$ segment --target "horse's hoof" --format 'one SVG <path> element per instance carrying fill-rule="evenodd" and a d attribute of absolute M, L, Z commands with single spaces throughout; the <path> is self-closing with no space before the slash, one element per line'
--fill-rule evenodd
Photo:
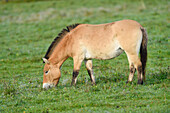
<path fill-rule="evenodd" d="M 92 86 L 95 86 L 96 84 L 97 83 L 92 83 Z"/>
<path fill-rule="evenodd" d="M 138 84 L 144 85 L 143 84 L 143 80 L 138 80 Z"/>
<path fill-rule="evenodd" d="M 76 84 L 75 83 L 71 83 L 71 86 L 76 86 Z"/>

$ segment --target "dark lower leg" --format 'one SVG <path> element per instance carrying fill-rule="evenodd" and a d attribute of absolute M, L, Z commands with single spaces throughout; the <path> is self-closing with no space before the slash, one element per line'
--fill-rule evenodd
<path fill-rule="evenodd" d="M 73 76 L 71 85 L 76 85 L 77 79 L 77 77 L 79 73 L 79 71 L 73 71 Z"/>
<path fill-rule="evenodd" d="M 91 70 L 89 70 L 87 69 L 89 75 L 93 86 L 95 83 L 95 79 L 93 75 L 93 71 Z"/>
<path fill-rule="evenodd" d="M 132 81 L 136 70 L 133 64 L 130 66 L 130 72 L 128 80 L 126 83 L 128 83 Z"/>
<path fill-rule="evenodd" d="M 137 70 L 138 72 L 138 84 L 143 84 L 143 79 L 142 66 L 138 66 Z"/>
<path fill-rule="evenodd" d="M 95 79 L 93 75 L 92 64 L 92 60 L 86 60 L 85 63 L 87 70 L 91 80 L 93 86 L 94 83 L 95 85 Z"/>

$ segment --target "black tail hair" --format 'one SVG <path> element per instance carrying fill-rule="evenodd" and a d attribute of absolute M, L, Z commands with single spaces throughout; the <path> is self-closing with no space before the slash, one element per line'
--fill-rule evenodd
<path fill-rule="evenodd" d="M 148 36 L 146 31 L 142 26 L 141 28 L 142 34 L 143 34 L 141 46 L 140 51 L 141 60 L 142 64 L 142 72 L 144 77 L 144 81 L 146 78 L 145 77 L 145 73 L 146 69 L 145 71 L 147 59 L 147 46 Z"/>

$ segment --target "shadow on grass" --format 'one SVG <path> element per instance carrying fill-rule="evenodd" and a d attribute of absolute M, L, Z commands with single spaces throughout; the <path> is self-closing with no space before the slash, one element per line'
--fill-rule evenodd
<path fill-rule="evenodd" d="M 159 84 L 165 81 L 166 80 L 170 80 L 168 77 L 168 75 L 170 75 L 169 71 L 165 70 L 163 71 L 161 71 L 157 73 L 151 73 L 146 75 L 146 81 L 144 83 L 145 85 L 158 84 Z M 128 76 L 123 75 L 119 74 L 118 75 L 111 77 L 113 76 L 106 77 L 108 76 L 96 77 L 96 84 L 105 83 L 112 82 L 117 83 L 123 81 L 127 82 L 126 81 L 128 78 Z M 137 83 L 136 79 L 137 81 L 137 74 L 135 74 L 134 77 L 133 83 L 137 84 L 135 83 Z"/>
<path fill-rule="evenodd" d="M 125 85 L 126 83 L 126 81 L 128 78 L 129 77 L 121 74 L 116 74 L 118 75 L 110 76 L 100 76 L 96 77 L 96 85 L 102 84 L 106 84 L 109 83 L 107 84 L 113 83 L 121 85 Z M 170 75 L 169 71 L 163 70 L 165 71 L 161 71 L 157 73 L 151 73 L 146 75 L 146 81 L 144 81 L 144 85 L 150 85 L 163 83 L 167 80 L 168 82 L 169 78 L 168 80 L 168 75 Z M 92 86 L 90 79 L 91 78 L 88 78 L 88 82 L 86 82 L 88 83 L 84 82 L 78 80 L 76 86 L 71 86 L 71 83 L 68 83 L 64 85 L 60 85 L 56 87 L 59 89 L 64 89 L 65 87 L 69 88 L 72 87 L 79 88 L 83 86 L 85 87 L 88 86 Z M 137 85 L 137 74 L 135 74 L 134 79 L 132 82 L 133 83 L 128 83 L 130 86 L 130 84 Z"/>
<path fill-rule="evenodd" d="M 110 77 L 104 76 L 100 77 L 96 77 L 96 84 L 102 83 L 115 82 L 116 83 L 117 82 L 124 81 L 127 77 L 124 76 L 123 78 L 122 75 L 119 75 L 115 77 L 112 77 L 108 76 Z"/>

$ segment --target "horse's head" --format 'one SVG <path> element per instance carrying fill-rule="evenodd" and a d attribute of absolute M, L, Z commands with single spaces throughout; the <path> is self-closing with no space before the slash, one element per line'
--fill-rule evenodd
<path fill-rule="evenodd" d="M 60 68 L 56 65 L 51 64 L 47 59 L 43 58 L 43 60 L 45 63 L 44 69 L 43 72 L 44 72 L 43 77 L 43 88 L 47 89 L 51 87 L 55 87 L 58 83 L 61 75 L 60 70 Z"/>

